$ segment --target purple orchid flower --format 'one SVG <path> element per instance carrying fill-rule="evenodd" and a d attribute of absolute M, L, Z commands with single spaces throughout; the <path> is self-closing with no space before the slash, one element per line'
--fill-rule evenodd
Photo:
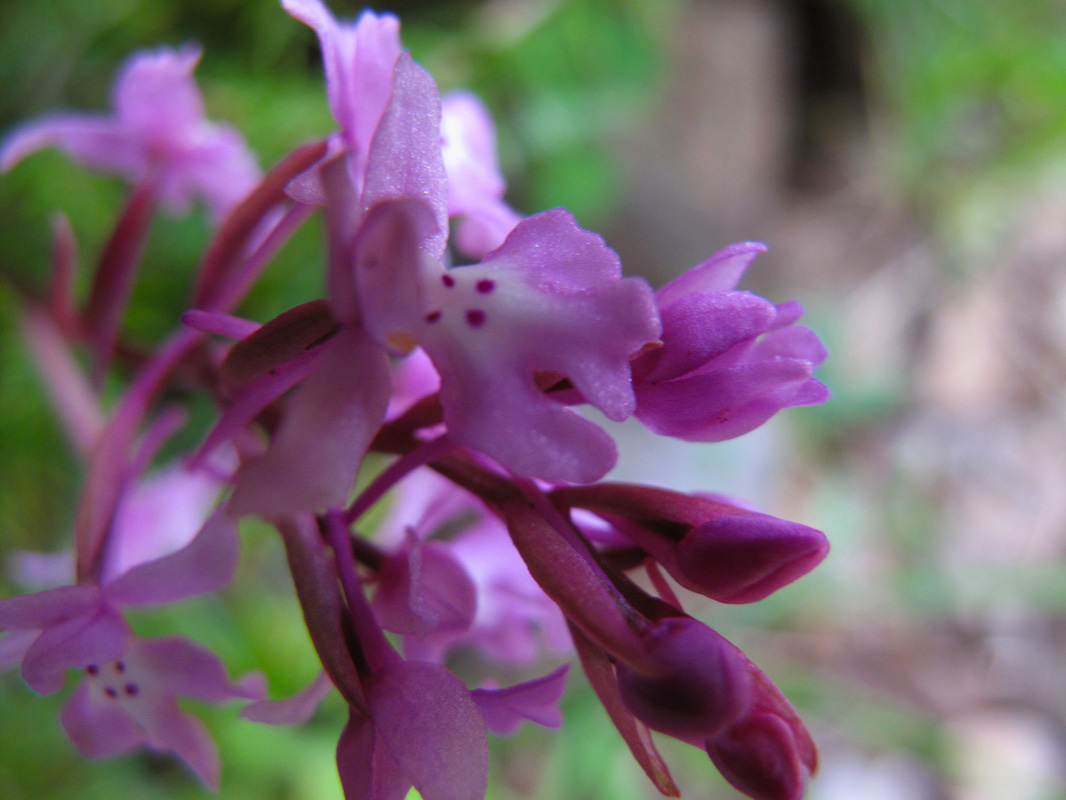
<path fill-rule="evenodd" d="M 230 684 L 219 659 L 196 645 L 181 638 L 141 639 L 134 637 L 121 612 L 124 607 L 147 607 L 168 604 L 223 588 L 231 579 L 239 556 L 236 520 L 218 511 L 201 524 L 218 494 L 218 483 L 173 467 L 141 484 L 117 509 L 98 583 L 84 582 L 0 600 L 0 669 L 21 663 L 23 676 L 32 689 L 45 694 L 62 690 L 68 669 L 82 670 L 86 678 L 64 707 L 61 720 L 77 749 L 91 758 L 110 758 L 143 746 L 176 752 L 207 785 L 218 788 L 219 764 L 215 746 L 200 721 L 179 709 L 174 699 L 181 695 L 216 702 L 237 698 L 256 699 L 262 696 L 261 680 L 255 676 Z"/>
<path fill-rule="evenodd" d="M 321 0 L 282 0 L 286 11 L 315 30 L 321 45 L 330 107 L 340 128 L 340 137 L 331 144 L 331 152 L 347 151 L 350 177 L 358 195 L 362 190 L 369 161 L 369 152 L 392 91 L 394 66 L 402 51 L 397 17 L 365 10 L 354 22 L 339 22 Z M 495 133 L 491 117 L 481 102 L 469 92 L 454 92 L 442 98 L 441 144 L 448 183 L 447 206 L 449 217 L 463 217 L 457 236 L 458 247 L 470 255 L 481 256 L 497 247 L 521 217 L 502 200 L 506 185 L 497 163 Z M 325 199 L 320 181 L 313 170 L 290 187 L 295 197 L 304 202 L 323 204 Z"/>
<path fill-rule="evenodd" d="M 802 315 L 802 307 L 795 302 L 777 306 L 751 293 L 733 290 L 747 268 L 764 246 L 756 243 L 741 243 L 727 247 L 659 289 L 655 297 L 662 319 L 662 347 L 649 351 L 633 362 L 633 378 L 638 407 L 635 416 L 654 432 L 692 441 L 714 442 L 734 438 L 757 428 L 784 407 L 822 403 L 830 396 L 825 386 L 812 377 L 814 368 L 826 358 L 826 351 L 812 330 L 792 325 Z"/>
<path fill-rule="evenodd" d="M 0 170 L 9 170 L 25 157 L 43 148 L 56 147 L 88 168 L 121 175 L 132 182 L 158 181 L 157 195 L 176 213 L 185 213 L 194 195 L 202 195 L 214 220 L 220 221 L 249 193 L 261 175 L 241 136 L 233 128 L 207 121 L 203 101 L 192 75 L 202 53 L 198 46 L 188 45 L 178 50 L 165 49 L 135 54 L 125 65 L 116 82 L 113 95 L 114 115 L 63 112 L 24 124 L 8 135 L 0 146 Z"/>
<path fill-rule="evenodd" d="M 216 746 L 202 721 L 178 707 L 177 698 L 186 697 L 217 703 L 233 699 L 257 700 L 263 693 L 262 676 L 252 674 L 235 683 L 229 682 L 223 664 L 214 654 L 183 638 L 132 638 L 121 654 L 110 660 L 90 663 L 85 668 L 86 677 L 64 706 L 61 715 L 62 725 L 79 751 L 90 758 L 112 758 L 145 746 L 177 754 L 205 784 L 214 789 L 219 788 L 221 767 Z"/>

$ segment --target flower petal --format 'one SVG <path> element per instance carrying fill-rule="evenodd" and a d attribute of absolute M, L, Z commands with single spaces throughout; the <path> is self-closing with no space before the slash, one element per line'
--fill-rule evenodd
<path fill-rule="evenodd" d="M 125 650 L 130 631 L 124 620 L 117 612 L 106 606 L 90 617 L 75 617 L 44 630 L 27 651 L 22 661 L 22 675 L 31 688 L 43 694 L 55 693 L 64 686 L 66 669 L 83 667 L 116 658 Z"/>
<path fill-rule="evenodd" d="M 400 661 L 374 676 L 367 690 L 368 700 L 376 730 L 402 770 L 426 800 L 483 800 L 486 791 L 488 775 L 488 753 L 486 725 L 466 686 L 443 666 L 417 661 Z"/>
<path fill-rule="evenodd" d="M 547 676 L 503 689 L 477 689 L 472 692 L 473 699 L 485 718 L 488 728 L 497 734 L 506 735 L 514 732 L 525 719 L 547 727 L 556 728 L 562 726 L 562 716 L 558 704 L 565 688 L 566 676 L 570 665 L 563 665 Z"/>
<path fill-rule="evenodd" d="M 763 244 L 755 242 L 740 242 L 728 246 L 717 252 L 698 265 L 688 270 L 659 289 L 656 293 L 656 300 L 662 308 L 686 294 L 697 292 L 717 292 L 733 290 L 749 266 L 760 253 L 766 252 L 768 248 Z"/>
<path fill-rule="evenodd" d="M 260 700 L 243 707 L 239 716 L 244 719 L 269 725 L 299 725 L 308 721 L 334 686 L 325 672 L 321 672 L 310 685 L 293 696 L 278 700 Z"/>
<path fill-rule="evenodd" d="M 87 615 L 99 605 L 101 598 L 100 588 L 90 583 L 71 586 L 64 586 L 35 593 L 0 599 L 0 631 L 41 630 L 73 618 Z"/>
<path fill-rule="evenodd" d="M 374 136 L 370 151 L 363 197 L 363 208 L 368 209 L 385 200 L 417 198 L 432 210 L 437 229 L 420 245 L 425 253 L 439 259 L 444 253 L 448 230 L 447 199 L 447 179 L 441 150 L 440 127 L 440 100 L 435 82 L 425 70 L 404 53 L 397 59 L 393 75 L 392 96 Z"/>
<path fill-rule="evenodd" d="M 198 533 L 185 547 L 167 556 L 136 566 L 105 586 L 105 594 L 111 602 L 121 605 L 155 605 L 171 603 L 191 597 L 221 590 L 230 582 L 236 568 L 239 552 L 239 541 L 236 519 L 220 509 L 207 519 Z"/>
<path fill-rule="evenodd" d="M 162 637 L 147 639 L 135 638 L 128 649 L 128 659 L 139 670 L 144 669 L 145 680 L 151 683 L 150 689 L 172 696 L 192 697 L 215 703 L 237 698 L 260 699 L 258 692 L 239 683 L 231 682 L 219 657 L 207 649 L 181 637 Z"/>
<path fill-rule="evenodd" d="M 368 447 L 386 411 L 390 387 L 387 355 L 359 329 L 345 327 L 325 345 L 313 375 L 305 381 L 289 404 L 284 418 L 266 454 L 241 469 L 230 504 L 231 512 L 237 515 L 252 513 L 264 516 L 339 507 L 345 503 Z"/>
<path fill-rule="evenodd" d="M 118 704 L 111 702 L 103 702 L 93 697 L 88 682 L 83 682 L 71 696 L 61 711 L 60 719 L 64 729 L 79 752 L 88 758 L 99 759 L 110 758 L 130 752 L 144 745 L 148 739 L 140 725 Z"/>
<path fill-rule="evenodd" d="M 402 800 L 407 796 L 411 783 L 378 735 L 372 720 L 351 709 L 348 722 L 338 742 L 336 758 L 345 800 Z"/>
<path fill-rule="evenodd" d="M 202 721 L 179 708 L 172 696 L 154 697 L 152 703 L 139 720 L 144 727 L 150 745 L 158 750 L 170 751 L 182 758 L 191 769 L 208 787 L 217 790 L 220 782 L 221 766 L 216 745 Z"/>

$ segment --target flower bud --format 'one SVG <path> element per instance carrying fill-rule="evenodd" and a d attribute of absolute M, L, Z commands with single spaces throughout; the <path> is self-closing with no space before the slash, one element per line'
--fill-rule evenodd
<path fill-rule="evenodd" d="M 808 771 L 801 759 L 793 731 L 783 719 L 770 713 L 756 712 L 730 726 L 721 734 L 707 741 L 707 751 L 714 765 L 732 786 L 757 800 L 799 800 L 803 795 Z"/>
<path fill-rule="evenodd" d="M 830 548 L 825 535 L 816 529 L 742 508 L 720 499 L 688 495 L 657 488 L 620 484 L 604 484 L 586 487 L 570 487 L 555 492 L 567 505 L 587 509 L 603 517 L 636 545 L 654 557 L 683 587 L 724 603 L 745 603 L 758 601 L 809 572 L 822 561 Z"/>
<path fill-rule="evenodd" d="M 651 624 L 643 634 L 648 656 L 661 668 L 654 674 L 636 671 L 620 660 L 616 665 L 616 674 L 622 699 L 628 709 L 648 727 L 701 747 L 705 740 L 717 734 L 748 712 L 752 699 L 752 687 L 747 668 L 748 662 L 736 647 L 706 625 L 687 617 L 670 617 Z"/>

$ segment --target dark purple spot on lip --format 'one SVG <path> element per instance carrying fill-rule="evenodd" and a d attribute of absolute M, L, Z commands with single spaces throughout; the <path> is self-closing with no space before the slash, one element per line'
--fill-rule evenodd
<path fill-rule="evenodd" d="M 105 688 L 105 693 L 109 698 L 115 699 L 118 697 L 118 693 L 116 689 L 110 686 Z"/>
<path fill-rule="evenodd" d="M 139 687 L 135 684 L 131 683 L 127 683 L 124 687 L 125 694 L 131 697 L 136 696 L 139 692 Z"/>
<path fill-rule="evenodd" d="M 114 666 L 116 672 L 120 673 L 124 672 L 126 668 L 124 663 L 120 661 L 117 661 Z"/>
<path fill-rule="evenodd" d="M 479 328 L 486 322 L 486 315 L 484 311 L 479 309 L 471 309 L 466 312 L 466 322 L 473 328 Z"/>
<path fill-rule="evenodd" d="M 93 676 L 97 675 L 99 671 L 99 667 L 95 664 L 92 664 L 87 666 L 86 670 L 89 675 Z"/>
<path fill-rule="evenodd" d="M 443 274 L 441 277 L 443 285 L 449 288 L 455 286 L 455 281 L 453 277 L 447 274 Z"/>
<path fill-rule="evenodd" d="M 495 282 L 490 279 L 482 279 L 476 283 L 476 289 L 479 293 L 486 294 L 492 292 L 495 287 Z"/>
<path fill-rule="evenodd" d="M 441 315 L 441 311 L 437 310 L 426 314 L 424 318 L 425 322 L 430 323 L 435 323 L 440 319 Z"/>

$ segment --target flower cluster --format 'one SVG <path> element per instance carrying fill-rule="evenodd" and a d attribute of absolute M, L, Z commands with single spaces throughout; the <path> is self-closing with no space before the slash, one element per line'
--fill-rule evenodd
<path fill-rule="evenodd" d="M 505 202 L 490 115 L 472 94 L 440 95 L 432 77 L 402 49 L 397 18 L 365 11 L 355 22 L 338 22 L 319 0 L 282 0 L 286 11 L 315 30 L 321 44 L 328 97 L 339 130 L 327 140 L 301 146 L 262 178 L 238 133 L 207 120 L 192 74 L 200 52 L 190 47 L 134 55 L 117 80 L 113 116 L 62 113 L 17 128 L 0 146 L 5 171 L 39 148 L 56 147 L 89 168 L 120 174 L 132 183 L 131 197 L 93 274 L 86 302 L 74 298 L 75 247 L 69 227 L 57 225 L 52 284 L 41 297 L 26 297 L 24 331 L 63 420 L 86 465 L 70 581 L 0 602 L 0 667 L 18 665 L 33 690 L 57 693 L 72 668 L 84 676 L 61 715 L 75 747 L 90 757 L 112 757 L 143 746 L 174 752 L 210 787 L 220 783 L 220 761 L 205 727 L 174 700 L 247 700 L 242 717 L 271 724 L 299 724 L 335 689 L 350 712 L 337 746 L 337 764 L 346 798 L 401 799 L 412 785 L 428 800 L 482 798 L 488 782 L 488 732 L 508 734 L 524 721 L 558 727 L 566 666 L 514 686 L 471 688 L 446 666 L 459 647 L 490 663 L 530 666 L 576 651 L 588 679 L 637 761 L 663 795 L 679 793 L 649 734 L 650 729 L 700 747 L 735 788 L 760 800 L 799 798 L 816 766 L 815 745 L 793 709 L 768 678 L 725 638 L 684 612 L 663 570 L 680 586 L 723 603 L 756 602 L 813 569 L 829 549 L 823 533 L 716 498 L 603 481 L 618 455 L 611 435 L 579 412 L 587 404 L 614 421 L 635 417 L 656 433 L 692 441 L 716 442 L 749 432 L 785 407 L 825 401 L 828 392 L 811 374 L 826 354 L 794 302 L 778 306 L 735 287 L 762 245 L 732 245 L 658 290 L 623 274 L 617 254 L 561 208 L 523 218 Z M 270 701 L 261 675 L 230 681 L 218 657 L 186 639 L 137 637 L 123 609 L 169 604 L 226 587 L 238 563 L 238 520 L 255 515 L 277 528 L 322 673 L 304 692 Z M 123 359 L 122 321 L 153 213 L 161 203 L 180 214 L 196 197 L 205 202 L 216 226 L 181 322 L 150 356 L 124 365 L 133 378 L 107 411 L 96 388 L 111 363 Z M 315 212 L 324 216 L 327 244 L 323 296 L 260 324 L 232 315 L 282 244 Z M 157 466 L 159 450 L 187 420 L 172 398 L 186 396 L 192 380 L 219 404 L 216 424 L 182 462 Z M 365 513 L 388 493 L 393 506 L 377 531 L 365 530 Z M 370 451 L 392 459 L 352 496 Z M 72 353 L 85 347 L 94 369 L 87 377 Z M 644 570 L 654 593 L 630 578 Z"/>

